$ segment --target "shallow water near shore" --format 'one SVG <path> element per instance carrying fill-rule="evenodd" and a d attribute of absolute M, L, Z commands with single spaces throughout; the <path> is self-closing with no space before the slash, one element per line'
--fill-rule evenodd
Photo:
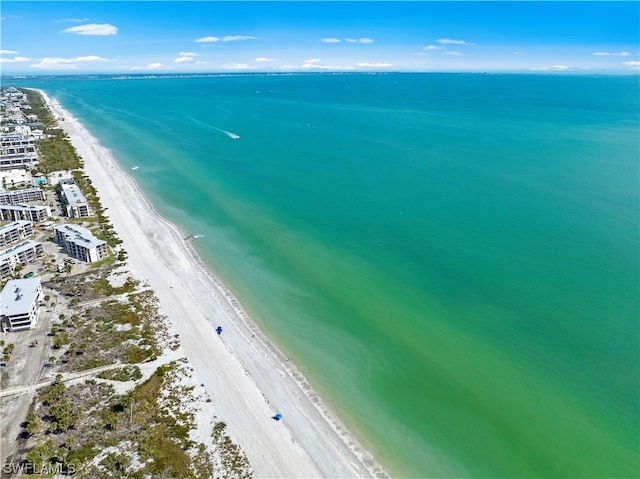
<path fill-rule="evenodd" d="M 207 264 L 219 274 L 266 333 L 285 350 L 329 402 L 396 477 L 627 477 L 638 473 L 638 397 L 638 85 L 636 77 L 430 75 L 243 75 L 202 78 L 74 78 L 20 81 L 17 86 L 41 88 L 81 120 L 133 176 L 159 212 L 189 234 L 203 235 L 192 242 Z"/>

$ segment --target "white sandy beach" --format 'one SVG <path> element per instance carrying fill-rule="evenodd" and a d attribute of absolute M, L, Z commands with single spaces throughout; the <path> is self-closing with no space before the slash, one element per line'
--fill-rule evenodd
<path fill-rule="evenodd" d="M 244 450 L 257 477 L 319 477 L 336 478 L 359 477 L 388 477 L 386 473 L 328 409 L 296 368 L 257 328 L 230 293 L 203 265 L 181 232 L 156 214 L 133 180 L 116 162 L 108 150 L 100 145 L 79 122 L 56 102 L 42 93 L 54 115 L 66 119 L 60 123 L 85 163 L 85 171 L 90 177 L 127 252 L 131 269 L 147 280 L 159 299 L 162 311 L 179 337 L 186 356 L 192 366 L 197 383 L 203 383 L 219 414 L 218 420 L 227 423 L 229 436 Z M 277 411 L 283 415 L 282 422 L 270 419 Z M 225 331 L 218 337 L 214 329 L 221 324 Z"/>

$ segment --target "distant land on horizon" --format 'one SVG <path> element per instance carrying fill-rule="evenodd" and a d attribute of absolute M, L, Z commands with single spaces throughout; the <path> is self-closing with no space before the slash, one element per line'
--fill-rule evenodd
<path fill-rule="evenodd" d="M 263 76 L 347 76 L 370 75 L 380 76 L 401 75 L 466 76 L 548 76 L 559 77 L 564 76 L 568 77 L 629 76 L 635 75 L 635 72 L 598 73 L 544 72 L 454 72 L 443 72 L 383 71 L 376 72 L 356 71 L 349 72 L 331 71 L 323 72 L 211 72 L 177 73 L 136 73 L 132 74 L 114 73 L 99 73 L 93 74 L 89 73 L 75 74 L 46 74 L 12 75 L 0 74 L 0 79 L 11 80 L 48 79 L 69 80 L 76 79 L 80 80 L 99 79 L 162 79 L 235 77 L 250 76 L 254 77 Z"/>
<path fill-rule="evenodd" d="M 360 72 L 448 72 L 636 74 L 640 71 L 640 2 L 571 1 L 567 2 L 473 1 L 418 2 L 368 1 L 344 2 L 265 1 L 236 3 L 228 1 L 92 2 L 59 2 L 3 1 L 0 63 L 2 75 L 59 74 L 143 74 Z"/>

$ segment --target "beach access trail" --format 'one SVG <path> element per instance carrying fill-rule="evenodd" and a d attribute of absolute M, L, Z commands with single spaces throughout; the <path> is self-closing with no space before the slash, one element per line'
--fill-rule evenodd
<path fill-rule="evenodd" d="M 204 384 L 218 414 L 216 421 L 226 422 L 232 440 L 242 448 L 254 470 L 255 477 L 319 477 L 336 478 L 359 477 L 389 477 L 386 473 L 323 404 L 297 369 L 260 331 L 246 315 L 230 292 L 204 267 L 183 234 L 157 214 L 129 175 L 122 169 L 109 152 L 68 112 L 62 109 L 59 103 L 40 91 L 54 115 L 65 119 L 59 123 L 84 161 L 84 166 L 128 255 L 129 267 L 146 280 L 158 297 L 162 313 L 168 317 L 172 329 L 169 334 L 178 334 L 186 357 L 192 366 L 195 381 Z M 223 333 L 219 336 L 214 332 L 217 325 L 223 325 Z M 276 413 L 282 413 L 282 420 L 276 421 L 270 418 Z"/>

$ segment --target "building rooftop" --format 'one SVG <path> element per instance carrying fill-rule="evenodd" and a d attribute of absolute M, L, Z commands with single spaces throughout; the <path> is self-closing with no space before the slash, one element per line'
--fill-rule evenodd
<path fill-rule="evenodd" d="M 0 251 L 0 263 L 6 261 L 8 258 L 12 257 L 18 253 L 23 251 L 27 251 L 32 248 L 42 243 L 36 241 L 30 240 L 26 240 L 22 242 L 7 249 Z"/>
<path fill-rule="evenodd" d="M 0 204 L 0 208 L 5 209 L 10 209 L 16 211 L 29 211 L 27 210 L 37 211 L 46 210 L 47 206 L 45 205 L 33 205 L 21 203 L 19 204 Z"/>
<path fill-rule="evenodd" d="M 55 231 L 60 231 L 66 235 L 70 240 L 89 249 L 105 244 L 105 241 L 95 238 L 91 232 L 85 228 L 75 225 L 64 224 L 53 227 Z"/>
<path fill-rule="evenodd" d="M 25 279 L 9 280 L 3 289 L 0 293 L 0 312 L 2 315 L 11 316 L 28 312 L 30 307 L 37 298 L 37 290 L 41 281 L 40 277 L 34 277 Z"/>
<path fill-rule="evenodd" d="M 9 231 L 21 226 L 24 226 L 31 223 L 30 221 L 22 220 L 17 220 L 3 226 L 0 226 L 0 234 L 4 231 Z"/>
<path fill-rule="evenodd" d="M 61 182 L 62 191 L 66 199 L 68 204 L 72 205 L 74 204 L 84 203 L 88 202 L 76 184 L 67 184 Z"/>

